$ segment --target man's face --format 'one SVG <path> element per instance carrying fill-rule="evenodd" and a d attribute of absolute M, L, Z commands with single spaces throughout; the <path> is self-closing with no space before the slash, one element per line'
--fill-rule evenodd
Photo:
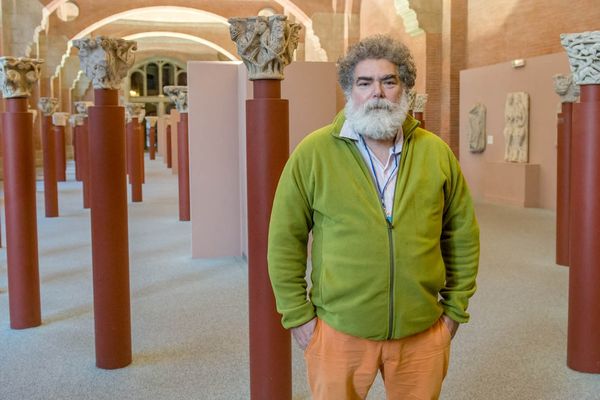
<path fill-rule="evenodd" d="M 360 107 L 366 102 L 372 99 L 379 99 L 384 98 L 394 103 L 398 103 L 400 99 L 403 89 L 398 73 L 396 65 L 385 59 L 367 59 L 359 62 L 356 66 L 354 72 L 354 79 L 351 92 L 351 98 L 355 107 Z"/>

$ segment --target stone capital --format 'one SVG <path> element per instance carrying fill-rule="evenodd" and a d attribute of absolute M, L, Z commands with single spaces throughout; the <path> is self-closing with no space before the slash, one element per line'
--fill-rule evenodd
<path fill-rule="evenodd" d="M 424 112 L 426 103 L 427 103 L 428 95 L 426 94 L 416 94 L 414 102 L 413 111 L 414 112 Z"/>
<path fill-rule="evenodd" d="M 2 91 L 2 95 L 5 99 L 9 98 L 28 97 L 32 94 L 33 84 L 37 82 L 40 76 L 40 65 L 44 62 L 38 59 L 9 57 L 0 57 L 0 88 Z"/>
<path fill-rule="evenodd" d="M 82 114 L 86 116 L 88 112 L 88 108 L 94 105 L 94 103 L 89 101 L 76 101 L 75 103 L 74 101 L 75 108 L 78 114 Z"/>
<path fill-rule="evenodd" d="M 127 123 L 131 122 L 133 118 L 137 118 L 140 123 L 142 118 L 144 117 L 141 115 L 142 111 L 145 116 L 145 104 L 141 103 L 125 103 L 125 109 L 126 121 Z"/>
<path fill-rule="evenodd" d="M 600 31 L 594 31 L 590 32 L 586 32 L 560 35 L 562 45 L 566 50 L 574 80 L 577 85 L 590 84 L 600 84 Z"/>
<path fill-rule="evenodd" d="M 579 85 L 575 84 L 571 74 L 555 74 L 553 78 L 555 92 L 559 95 L 561 99 L 561 103 L 569 102 L 570 103 L 578 101 L 580 94 L 580 89 Z"/>
<path fill-rule="evenodd" d="M 188 92 L 188 86 L 166 86 L 162 88 L 164 92 L 169 97 L 170 101 L 174 103 L 178 112 L 183 113 L 188 112 L 187 96 Z"/>
<path fill-rule="evenodd" d="M 237 51 L 247 68 L 250 80 L 269 79 L 275 79 L 280 80 L 284 79 L 283 68 L 292 62 L 294 52 L 298 45 L 300 25 L 296 23 L 289 23 L 285 15 L 273 15 L 268 17 L 260 16 L 245 18 L 230 18 L 230 37 L 236 43 Z"/>
<path fill-rule="evenodd" d="M 57 98 L 47 97 L 40 97 L 38 103 L 38 107 L 44 116 L 49 116 L 53 114 L 58 108 L 59 104 L 58 105 L 58 100 Z"/>
<path fill-rule="evenodd" d="M 407 94 L 408 98 L 408 110 L 413 111 L 414 111 L 414 108 L 417 94 L 415 89 L 413 88 L 409 90 L 408 90 Z"/>
<path fill-rule="evenodd" d="M 133 52 L 137 49 L 136 42 L 99 36 L 99 37 L 89 39 L 79 39 L 73 40 L 73 46 L 79 48 L 79 56 L 82 69 L 86 75 L 92 82 L 94 89 L 111 89 L 116 90 L 120 89 L 123 78 L 127 75 L 128 69 L 133 65 L 135 57 Z"/>
<path fill-rule="evenodd" d="M 66 126 L 67 123 L 70 116 L 70 114 L 65 112 L 54 112 L 56 113 L 52 114 L 52 119 L 53 125 L 58 126 Z"/>
<path fill-rule="evenodd" d="M 85 114 L 72 114 L 69 119 L 69 122 L 72 127 L 79 126 L 83 126 L 84 124 L 85 118 L 88 116 Z"/>
<path fill-rule="evenodd" d="M 154 116 L 149 116 L 145 117 L 146 121 L 146 125 L 148 129 L 149 129 L 156 126 L 158 119 L 158 117 Z"/>

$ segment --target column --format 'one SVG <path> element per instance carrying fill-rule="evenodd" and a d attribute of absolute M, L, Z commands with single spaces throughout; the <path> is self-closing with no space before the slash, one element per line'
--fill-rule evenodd
<path fill-rule="evenodd" d="M 149 160 L 155 160 L 156 154 L 156 128 L 158 117 L 152 116 L 150 117 L 146 117 L 146 128 L 148 132 L 149 140 L 148 139 L 149 147 Z"/>
<path fill-rule="evenodd" d="M 145 133 L 143 128 L 144 126 L 144 120 L 146 112 L 144 103 L 140 103 L 141 107 L 138 114 L 138 123 L 136 126 L 137 130 L 137 134 L 140 142 L 139 149 L 140 154 L 139 155 L 141 162 L 141 181 L 143 185 L 145 182 Z"/>
<path fill-rule="evenodd" d="M 288 101 L 281 99 L 281 81 L 284 77 L 283 68 L 291 62 L 293 53 L 297 46 L 299 25 L 288 21 L 282 14 L 269 17 L 229 18 L 231 38 L 236 42 L 238 52 L 248 69 L 249 79 L 253 81 L 254 98 L 246 102 L 247 152 L 248 232 L 249 323 L 250 387 L 251 399 L 273 399 L 288 400 L 292 398 L 291 372 L 291 352 L 290 333 L 281 326 L 280 317 L 276 310 L 274 297 L 267 270 L 267 245 L 268 227 L 274 194 L 281 173 L 288 157 L 289 121 Z M 275 33 L 277 40 L 266 41 L 261 37 L 249 43 L 246 39 L 246 32 L 254 32 L 259 35 L 268 35 L 268 31 Z"/>
<path fill-rule="evenodd" d="M 140 149 L 141 142 L 139 138 L 139 128 L 138 116 L 143 105 L 140 103 L 126 103 L 126 114 L 128 117 L 128 121 L 126 127 L 126 133 L 127 163 L 129 174 L 129 180 L 131 187 L 131 196 L 132 202 L 142 202 L 142 162 L 141 158 L 142 152 Z"/>
<path fill-rule="evenodd" d="M 52 114 L 58 109 L 58 99 L 49 97 L 40 97 L 38 103 L 38 107 L 42 113 L 41 120 L 41 134 L 43 161 L 44 193 L 45 217 L 57 217 L 59 213 L 58 208 L 58 195 L 56 173 L 55 143 L 52 137 Z"/>
<path fill-rule="evenodd" d="M 165 86 L 163 90 L 175 104 L 178 112 L 180 113 L 180 120 L 178 123 L 177 144 L 178 154 L 178 177 L 179 199 L 179 221 L 190 221 L 190 194 L 189 171 L 189 148 L 188 125 L 187 90 L 187 86 Z"/>
<path fill-rule="evenodd" d="M 561 42 L 567 53 L 575 83 L 580 86 L 581 94 L 580 103 L 573 104 L 571 152 L 570 197 L 570 255 L 567 354 L 567 365 L 574 370 L 591 373 L 600 373 L 600 341 L 597 336 L 600 331 L 600 265 L 600 247 L 597 242 L 600 219 L 600 73 L 600 31 L 561 35 Z"/>
<path fill-rule="evenodd" d="M 118 105 L 118 93 L 122 81 L 134 61 L 135 42 L 101 37 L 73 40 L 74 47 L 78 48 L 82 69 L 93 84 L 95 105 L 89 108 L 89 114 L 91 169 L 91 220 L 96 364 L 99 368 L 112 369 L 125 367 L 132 362 L 129 274 L 129 260 L 126 181 L 125 172 L 125 122 L 124 109 Z"/>
<path fill-rule="evenodd" d="M 82 182 L 83 206 L 85 209 L 89 209 L 91 205 L 91 181 L 90 162 L 92 149 L 90 147 L 88 108 L 94 105 L 92 102 L 84 101 L 77 101 L 74 104 L 79 116 L 76 135 L 76 142 L 78 146 L 78 155 L 76 167 L 80 169 L 79 176 Z"/>
<path fill-rule="evenodd" d="M 65 130 L 70 114 L 63 112 L 56 112 L 52 115 L 53 131 L 53 135 L 55 146 L 56 175 L 57 181 L 62 182 L 66 181 L 66 151 Z"/>
<path fill-rule="evenodd" d="M 167 117 L 166 122 L 167 120 L 166 131 L 166 160 L 167 168 L 172 168 L 172 142 L 171 121 L 170 117 Z"/>
<path fill-rule="evenodd" d="M 24 329 L 41 325 L 41 313 L 38 256 L 36 208 L 36 194 L 32 114 L 28 110 L 28 98 L 34 85 L 39 77 L 41 60 L 25 58 L 0 57 L 0 86 L 5 103 L 5 111 L 2 115 L 2 135 L 5 207 L 7 262 L 8 288 L 10 323 L 11 329 Z"/>
<path fill-rule="evenodd" d="M 427 102 L 428 96 L 427 94 L 416 94 L 413 108 L 413 112 L 414 118 L 418 120 L 421 128 L 425 129 L 425 122 L 423 114 L 424 114 L 425 106 Z"/>
<path fill-rule="evenodd" d="M 556 264 L 565 266 L 569 266 L 570 251 L 569 247 L 570 209 L 571 137 L 573 103 L 578 101 L 580 92 L 579 86 L 574 83 L 571 75 L 558 74 L 553 77 L 554 81 L 555 91 L 561 98 L 561 110 L 557 117 L 557 174 L 556 229 Z"/>

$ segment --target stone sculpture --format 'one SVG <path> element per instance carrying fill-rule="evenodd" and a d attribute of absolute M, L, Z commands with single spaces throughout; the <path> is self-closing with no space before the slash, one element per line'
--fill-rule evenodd
<path fill-rule="evenodd" d="M 427 94 L 416 94 L 414 97 L 413 113 L 423 113 L 427 102 L 428 96 Z"/>
<path fill-rule="evenodd" d="M 168 95 L 171 102 L 175 104 L 176 108 L 179 113 L 183 113 L 188 112 L 188 107 L 187 98 L 188 90 L 187 86 L 165 86 L 163 89 L 164 93 Z"/>
<path fill-rule="evenodd" d="M 273 15 L 268 17 L 260 16 L 245 18 L 229 18 L 231 39 L 236 43 L 238 53 L 249 71 L 249 80 L 266 79 L 284 79 L 283 70 L 292 60 L 294 52 L 298 44 L 300 25 L 296 23 L 289 23 L 285 15 Z"/>
<path fill-rule="evenodd" d="M 587 32 L 570 34 L 561 34 L 561 44 L 565 49 L 569 59 L 571 71 L 576 84 L 580 85 L 585 84 L 600 84 L 600 31 Z"/>
<path fill-rule="evenodd" d="M 469 112 L 468 117 L 469 124 L 468 127 L 469 151 L 473 153 L 482 153 L 486 147 L 486 106 L 480 103 L 476 103 Z"/>
<path fill-rule="evenodd" d="M 70 114 L 65 112 L 56 112 L 52 115 L 52 119 L 53 125 L 58 126 L 66 126 L 67 122 L 69 118 Z"/>
<path fill-rule="evenodd" d="M 0 88 L 4 99 L 9 98 L 28 97 L 31 95 L 34 83 L 36 83 L 40 76 L 40 65 L 44 61 L 37 59 L 9 57 L 0 57 Z"/>
<path fill-rule="evenodd" d="M 414 109 L 416 98 L 416 90 L 413 88 L 408 91 L 408 110 L 410 111 L 414 111 Z"/>
<path fill-rule="evenodd" d="M 514 92 L 507 95 L 505 106 L 505 123 L 504 132 L 505 142 L 505 153 L 504 160 L 510 162 L 517 162 L 524 163 L 528 162 L 528 139 L 529 99 L 528 94 L 524 92 Z"/>
<path fill-rule="evenodd" d="M 59 105 L 58 103 L 58 99 L 57 98 L 45 97 L 40 97 L 38 101 L 38 108 L 43 112 L 41 113 L 45 116 L 50 116 L 57 110 Z"/>
<path fill-rule="evenodd" d="M 126 123 L 132 122 L 132 118 L 138 118 L 138 122 L 141 122 L 140 117 L 141 112 L 145 108 L 145 104 L 141 103 L 126 103 L 125 106 Z M 145 109 L 144 111 L 144 116 L 145 114 Z"/>
<path fill-rule="evenodd" d="M 111 89 L 116 90 L 120 89 L 123 78 L 127 75 L 129 69 L 133 64 L 135 59 L 134 52 L 137 48 L 136 42 L 122 39 L 115 39 L 102 36 L 89 39 L 79 39 L 73 40 L 73 46 L 78 48 L 81 68 L 92 82 L 94 89 Z"/>
<path fill-rule="evenodd" d="M 574 83 L 572 75 L 558 74 L 553 76 L 555 92 L 559 95 L 561 99 L 561 103 L 565 103 L 567 102 L 571 103 L 579 101 L 580 91 L 580 86 Z"/>
<path fill-rule="evenodd" d="M 76 101 L 74 103 L 77 113 L 82 114 L 87 117 L 88 109 L 88 108 L 94 105 L 93 102 L 87 101 Z"/>

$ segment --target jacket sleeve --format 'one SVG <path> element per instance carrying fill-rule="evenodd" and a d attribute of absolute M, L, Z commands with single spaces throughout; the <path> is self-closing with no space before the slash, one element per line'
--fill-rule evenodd
<path fill-rule="evenodd" d="M 291 156 L 282 173 L 275 195 L 270 222 L 268 244 L 268 270 L 276 301 L 277 310 L 282 316 L 282 325 L 286 328 L 292 328 L 301 325 L 314 317 L 315 313 L 314 307 L 308 298 L 306 281 L 307 247 L 309 233 L 312 227 L 312 214 L 310 190 L 311 183 L 310 162 L 302 157 L 298 148 Z"/>
<path fill-rule="evenodd" d="M 448 150 L 450 173 L 444 189 L 445 200 L 444 211 L 440 244 L 446 270 L 446 283 L 440 294 L 442 298 L 441 302 L 447 315 L 454 320 L 461 323 L 468 322 L 470 316 L 466 311 L 469 300 L 476 290 L 476 277 L 478 269 L 480 248 L 479 243 L 479 228 L 476 219 L 472 200 L 465 180 L 461 172 L 458 162 L 449 149 Z"/>

